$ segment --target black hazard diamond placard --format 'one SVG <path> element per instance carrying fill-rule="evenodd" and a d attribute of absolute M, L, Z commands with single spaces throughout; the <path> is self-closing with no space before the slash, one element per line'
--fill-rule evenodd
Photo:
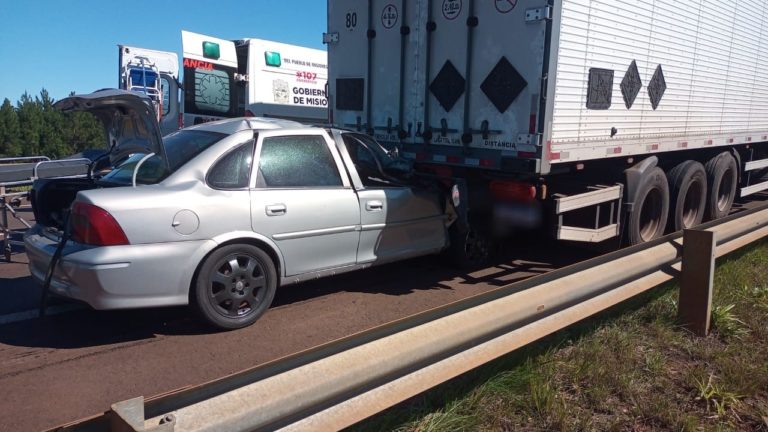
<path fill-rule="evenodd" d="M 500 113 L 504 113 L 514 101 L 527 86 L 527 82 L 506 58 L 502 57 L 480 86 L 484 93 L 497 109 Z"/>
<path fill-rule="evenodd" d="M 667 84 L 666 83 L 661 65 L 658 65 L 654 74 L 651 80 L 648 85 L 648 92 L 652 106 L 653 110 L 656 110 L 660 103 L 667 88 Z"/>
<path fill-rule="evenodd" d="M 642 81 L 635 61 L 633 60 L 624 76 L 620 86 L 624 101 L 627 109 L 631 108 L 642 87 Z"/>
<path fill-rule="evenodd" d="M 455 104 L 465 91 L 465 79 L 450 61 L 446 62 L 430 85 L 429 89 L 446 112 L 450 112 Z"/>

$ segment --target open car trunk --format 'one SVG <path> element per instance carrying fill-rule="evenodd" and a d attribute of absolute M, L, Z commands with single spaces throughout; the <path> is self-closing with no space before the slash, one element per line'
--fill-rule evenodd
<path fill-rule="evenodd" d="M 98 187 L 92 179 L 82 178 L 64 178 L 60 179 L 42 179 L 36 181 L 30 194 L 30 198 L 35 218 L 37 224 L 47 227 L 53 227 L 59 230 L 63 230 L 64 226 L 65 214 L 70 208 L 76 196 L 79 191 L 93 189 Z"/>
<path fill-rule="evenodd" d="M 108 155 L 109 165 L 113 168 L 130 155 L 136 153 L 154 153 L 166 164 L 162 140 L 151 100 L 144 95 L 128 91 L 108 89 L 84 95 L 74 95 L 56 102 L 54 107 L 66 112 L 77 111 L 88 111 L 101 121 L 108 141 L 105 146 L 109 149 Z M 111 186 L 90 178 L 54 178 L 36 180 L 30 193 L 33 210 L 37 223 L 46 227 L 53 227 L 61 231 L 64 227 L 65 213 L 69 210 L 79 191 Z"/>

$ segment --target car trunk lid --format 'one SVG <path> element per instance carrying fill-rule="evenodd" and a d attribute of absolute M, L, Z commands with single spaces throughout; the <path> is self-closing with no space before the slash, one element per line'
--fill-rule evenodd
<path fill-rule="evenodd" d="M 113 167 L 131 154 L 138 153 L 155 153 L 168 166 L 163 146 L 162 139 L 156 115 L 150 99 L 144 95 L 123 90 L 107 89 L 88 94 L 70 96 L 55 103 L 55 107 L 65 112 L 84 111 L 93 114 L 103 125 L 108 142 L 106 146 L 109 150 L 109 158 Z"/>

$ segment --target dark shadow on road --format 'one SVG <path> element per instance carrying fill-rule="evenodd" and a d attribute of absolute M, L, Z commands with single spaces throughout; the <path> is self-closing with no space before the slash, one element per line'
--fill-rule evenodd
<path fill-rule="evenodd" d="M 119 311 L 98 311 L 86 308 L 77 311 L 27 320 L 0 326 L 0 344 L 15 346 L 62 349 L 70 349 L 118 344 L 153 339 L 158 335 L 190 335 L 211 333 L 211 330 L 192 318 L 185 307 Z"/>
<path fill-rule="evenodd" d="M 18 277 L 5 277 L 0 280 L 0 316 L 3 315 L 26 310 L 36 307 L 38 305 L 41 294 L 41 287 L 33 281 L 32 276 L 22 276 Z"/>
<path fill-rule="evenodd" d="M 355 292 L 367 294 L 381 294 L 393 296 L 407 295 L 418 291 L 441 290 L 453 290 L 447 282 L 466 284 L 485 284 L 497 287 L 505 286 L 518 281 L 596 256 L 596 252 L 561 245 L 556 248 L 554 242 L 543 242 L 539 239 L 537 246 L 525 248 L 511 248 L 500 253 L 493 265 L 479 271 L 468 271 L 452 268 L 441 256 L 430 256 L 368 269 L 279 289 L 272 306 L 280 306 L 309 300 L 338 292 Z"/>

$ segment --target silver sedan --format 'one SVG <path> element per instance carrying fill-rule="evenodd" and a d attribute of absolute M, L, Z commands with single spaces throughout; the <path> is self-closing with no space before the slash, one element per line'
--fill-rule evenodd
<path fill-rule="evenodd" d="M 305 126 L 294 122 L 271 119 L 241 118 L 203 124 L 160 138 L 151 108 L 143 97 L 118 91 L 104 91 L 68 98 L 56 103 L 61 110 L 89 110 L 104 123 L 111 150 L 100 160 L 94 161 L 88 178 L 38 180 L 31 193 L 37 224 L 24 236 L 32 275 L 55 294 L 83 301 L 97 309 L 134 308 L 191 304 L 204 320 L 219 328 L 239 328 L 253 323 L 269 307 L 278 286 L 441 251 L 447 246 L 447 228 L 452 211 L 439 184 L 413 174 L 409 164 L 386 151 L 370 137 L 351 131 Z"/>

